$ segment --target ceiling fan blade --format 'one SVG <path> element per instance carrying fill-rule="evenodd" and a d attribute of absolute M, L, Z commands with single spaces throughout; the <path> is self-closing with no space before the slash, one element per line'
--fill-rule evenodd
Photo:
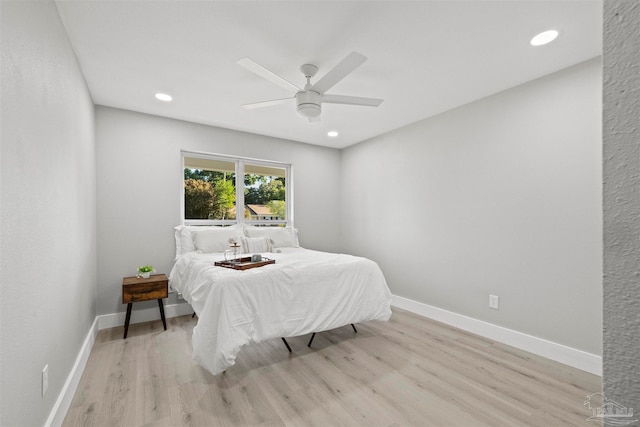
<path fill-rule="evenodd" d="M 356 52 L 353 52 L 348 55 L 332 69 L 313 85 L 311 89 L 321 94 L 325 93 L 328 90 L 344 78 L 367 60 L 367 58 L 361 54 Z"/>
<path fill-rule="evenodd" d="M 322 102 L 325 103 L 344 104 L 348 105 L 369 106 L 376 107 L 380 105 L 383 101 L 383 99 L 360 97 L 337 95 L 329 95 L 327 94 L 322 96 Z"/>
<path fill-rule="evenodd" d="M 239 60 L 236 63 L 250 71 L 289 91 L 298 92 L 302 90 L 302 89 L 290 82 L 258 64 L 247 58 L 243 58 Z"/>
<path fill-rule="evenodd" d="M 282 104 L 295 99 L 295 97 L 291 97 L 287 98 L 273 100 L 265 101 L 242 105 L 243 108 L 248 109 L 252 109 L 272 106 Z"/>

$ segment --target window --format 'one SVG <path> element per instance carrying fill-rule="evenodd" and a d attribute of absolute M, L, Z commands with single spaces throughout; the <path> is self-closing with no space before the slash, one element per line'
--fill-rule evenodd
<path fill-rule="evenodd" d="M 242 223 L 265 226 L 277 226 L 292 225 L 292 213 L 290 181 L 291 168 L 288 164 L 266 161 L 198 153 L 182 152 L 183 186 L 182 209 L 184 223 L 194 225 L 227 225 Z"/>

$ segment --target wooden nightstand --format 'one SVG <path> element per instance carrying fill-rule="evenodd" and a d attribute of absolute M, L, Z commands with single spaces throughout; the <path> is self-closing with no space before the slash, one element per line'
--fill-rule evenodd
<path fill-rule="evenodd" d="M 122 289 L 122 303 L 127 304 L 126 318 L 125 323 L 124 338 L 126 338 L 130 321 L 132 308 L 132 303 L 135 302 L 157 299 L 163 325 L 165 330 L 167 329 L 162 299 L 168 297 L 168 277 L 164 274 L 155 274 L 146 279 L 137 277 L 127 277 L 123 278 Z"/>

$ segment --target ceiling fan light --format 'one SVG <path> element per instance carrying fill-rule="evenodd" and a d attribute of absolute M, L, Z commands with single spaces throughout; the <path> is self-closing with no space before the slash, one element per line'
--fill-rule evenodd
<path fill-rule="evenodd" d="M 315 118 L 321 115 L 321 107 L 317 104 L 308 103 L 306 104 L 299 104 L 297 107 L 297 111 L 299 115 L 305 118 Z"/>
<path fill-rule="evenodd" d="M 311 119 L 320 116 L 321 112 L 321 95 L 314 91 L 308 90 L 310 91 L 302 91 L 297 93 L 296 96 L 297 111 L 299 115 L 305 118 Z"/>

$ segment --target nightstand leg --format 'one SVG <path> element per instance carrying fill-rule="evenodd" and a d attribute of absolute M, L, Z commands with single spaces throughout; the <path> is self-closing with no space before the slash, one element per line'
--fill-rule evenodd
<path fill-rule="evenodd" d="M 167 330 L 165 317 L 162 299 L 158 299 L 158 303 L 162 321 L 163 322 L 164 330 Z"/>
<path fill-rule="evenodd" d="M 127 306 L 126 316 L 125 323 L 124 337 L 122 338 L 126 339 L 131 316 L 132 307 L 132 303 L 128 303 Z"/>

